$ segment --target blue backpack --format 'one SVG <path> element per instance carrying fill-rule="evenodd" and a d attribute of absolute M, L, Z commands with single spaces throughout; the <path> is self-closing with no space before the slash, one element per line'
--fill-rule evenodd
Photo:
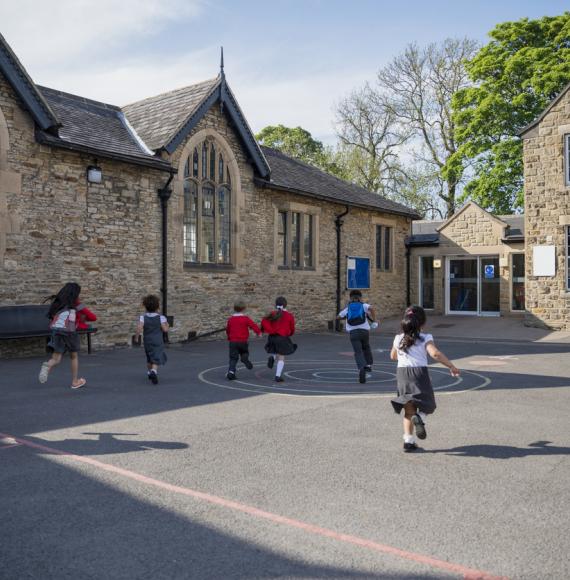
<path fill-rule="evenodd" d="M 347 307 L 347 321 L 349 325 L 353 326 L 357 326 L 363 324 L 366 320 L 366 314 L 364 308 L 363 302 L 350 302 Z"/>

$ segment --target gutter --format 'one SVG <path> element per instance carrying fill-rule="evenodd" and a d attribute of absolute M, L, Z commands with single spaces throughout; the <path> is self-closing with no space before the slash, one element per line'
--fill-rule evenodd
<path fill-rule="evenodd" d="M 54 147 L 91 155 L 99 158 L 103 158 L 151 168 L 161 171 L 172 172 L 172 167 L 170 163 L 157 158 L 155 159 L 151 158 L 147 159 L 116 153 L 64 141 L 58 138 L 55 138 L 42 131 L 37 130 L 35 136 L 38 143 Z"/>
<path fill-rule="evenodd" d="M 174 176 L 174 171 L 171 169 L 169 177 L 165 185 L 157 190 L 158 196 L 161 202 L 162 224 L 162 246 L 161 250 L 162 266 L 161 286 L 162 302 L 162 312 L 164 316 L 168 315 L 168 255 L 168 203 L 173 191 L 169 188 Z M 166 336 L 166 342 L 168 342 L 168 337 Z"/>
<path fill-rule="evenodd" d="M 276 184 L 270 181 L 255 177 L 253 182 L 257 185 L 264 188 L 271 188 L 280 191 L 297 194 L 306 197 L 310 197 L 331 203 L 353 207 L 396 215 L 407 217 L 411 219 L 419 219 L 420 215 L 410 211 L 410 213 L 400 212 L 386 208 L 381 208 L 377 206 L 374 206 L 351 201 L 349 202 L 336 198 L 330 197 L 320 194 Z"/>

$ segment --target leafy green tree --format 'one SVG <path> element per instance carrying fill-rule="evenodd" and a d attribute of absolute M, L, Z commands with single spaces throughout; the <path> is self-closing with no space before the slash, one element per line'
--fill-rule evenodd
<path fill-rule="evenodd" d="M 497 213 L 508 213 L 523 206 L 523 177 L 522 144 L 516 133 L 536 118 L 548 104 L 570 80 L 570 11 L 561 15 L 531 20 L 525 18 L 518 21 L 499 24 L 489 34 L 491 41 L 483 47 L 465 65 L 474 85 L 457 91 L 453 98 L 453 118 L 458 149 L 448 160 L 442 173 L 454 175 L 471 162 L 474 178 L 465 186 L 464 195 Z"/>
<path fill-rule="evenodd" d="M 267 126 L 258 133 L 255 136 L 259 143 L 268 147 L 279 150 L 288 155 L 314 165 L 318 165 L 324 152 L 324 148 L 323 143 L 313 138 L 310 132 L 300 127 L 290 128 L 280 124 Z"/>

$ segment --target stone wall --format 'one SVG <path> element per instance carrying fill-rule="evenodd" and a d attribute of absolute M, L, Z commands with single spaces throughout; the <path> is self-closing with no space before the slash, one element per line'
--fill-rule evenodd
<path fill-rule="evenodd" d="M 567 91 L 558 102 L 554 105 L 537 126 L 524 135 L 525 224 L 526 232 L 526 288 L 527 324 L 531 325 L 570 330 L 570 294 L 566 287 L 566 254 L 565 225 L 570 224 L 570 188 L 564 181 L 564 135 L 570 134 L 570 92 Z M 533 247 L 542 245 L 554 245 L 556 253 L 556 273 L 554 277 L 539 277 L 533 275 Z"/>
<path fill-rule="evenodd" d="M 474 256 L 481 255 L 498 256 L 503 259 L 503 265 L 500 265 L 500 313 L 507 316 L 521 316 L 521 312 L 511 311 L 511 265 L 510 254 L 523 251 L 523 243 L 506 244 L 501 241 L 504 234 L 504 224 L 499 220 L 475 204 L 469 203 L 442 227 L 439 233 L 440 239 L 438 246 L 412 248 L 411 255 L 411 300 L 414 304 L 419 301 L 419 256 L 431 256 L 441 260 L 441 267 L 434 270 L 434 314 L 444 314 L 446 309 L 445 296 L 446 256 Z"/>
<path fill-rule="evenodd" d="M 87 184 L 86 169 L 95 159 L 86 155 L 36 144 L 32 119 L 20 107 L 11 87 L 0 77 L 0 304 L 38 303 L 72 279 L 83 285 L 82 299 L 99 316 L 97 333 L 93 338 L 95 348 L 128 345 L 139 313 L 141 296 L 150 292 L 160 294 L 161 266 L 161 210 L 156 190 L 166 182 L 167 175 L 160 171 L 98 158 L 103 174 L 102 184 Z M 190 144 L 209 131 L 226 144 L 237 178 L 234 182 L 236 225 L 234 235 L 236 253 L 233 269 L 185 268 L 182 257 L 182 179 L 173 181 L 173 194 L 169 207 L 169 314 L 176 316 L 171 340 L 185 339 L 189 331 L 206 332 L 223 326 L 236 297 L 245 297 L 255 318 L 259 318 L 270 308 L 276 295 L 286 295 L 303 331 L 326 330 L 336 314 L 336 244 L 334 220 L 345 206 L 259 187 L 253 183 L 253 171 L 243 151 L 238 136 L 215 106 L 170 159 L 175 167 L 183 165 Z M 399 314 L 405 305 L 405 276 L 404 237 L 410 233 L 408 218 L 352 208 L 343 227 L 342 255 L 370 256 L 374 267 L 375 223 L 388 223 L 394 227 L 392 272 L 372 272 L 371 289 L 365 296 L 379 307 L 382 315 Z M 297 208 L 317 214 L 316 269 L 309 271 L 280 270 L 275 267 L 274 244 L 276 208 Z M 44 340 L 0 341 L 0 357 L 44 352 Z M 346 281 L 346 259 L 342 260 L 342 283 Z M 349 298 L 344 291 L 343 303 Z"/>

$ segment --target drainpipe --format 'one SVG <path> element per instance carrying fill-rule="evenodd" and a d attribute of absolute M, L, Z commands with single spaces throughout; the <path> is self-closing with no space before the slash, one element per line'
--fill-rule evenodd
<path fill-rule="evenodd" d="M 349 206 L 348 205 L 343 213 L 336 215 L 335 219 L 335 223 L 337 247 L 336 284 L 337 282 L 336 295 L 335 328 L 336 333 L 340 331 L 340 322 L 336 317 L 341 308 L 341 230 L 343 223 L 342 218 L 349 213 Z"/>
<path fill-rule="evenodd" d="M 168 180 L 163 187 L 158 189 L 158 194 L 161 203 L 162 217 L 162 279 L 161 283 L 162 305 L 162 312 L 164 316 L 167 316 L 168 308 L 168 279 L 167 275 L 168 259 L 168 202 L 173 191 L 169 188 L 175 173 L 171 170 Z"/>

